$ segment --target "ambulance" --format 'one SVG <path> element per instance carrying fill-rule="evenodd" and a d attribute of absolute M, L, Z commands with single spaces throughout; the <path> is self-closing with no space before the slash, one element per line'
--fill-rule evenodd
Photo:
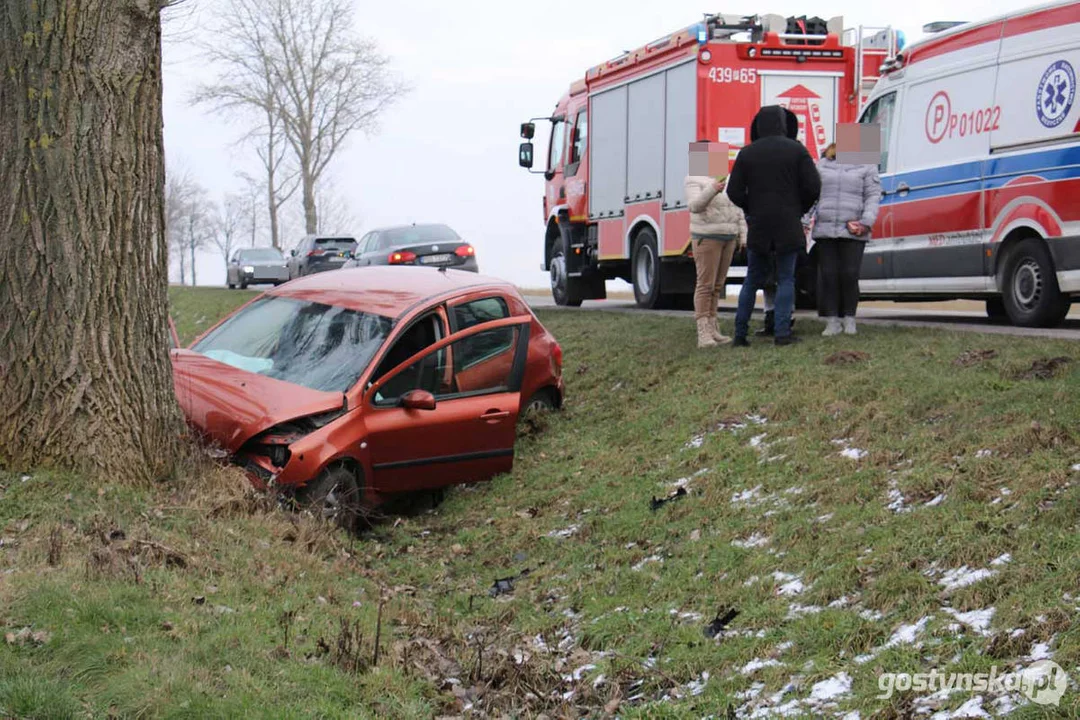
<path fill-rule="evenodd" d="M 1042 327 L 1060 325 L 1080 291 L 1080 104 L 1077 100 L 1077 75 L 1080 70 L 1080 1 L 1050 3 L 976 22 L 957 25 L 919 40 L 887 60 L 859 120 L 882 126 L 882 204 L 861 268 L 860 291 L 863 298 L 914 301 L 969 299 L 985 301 L 988 316 L 1021 326 Z"/>
<path fill-rule="evenodd" d="M 690 302 L 695 276 L 689 236 L 689 213 L 683 191 L 690 143 L 703 139 L 729 144 L 731 161 L 748 140 L 752 119 L 763 105 L 786 105 L 800 119 L 799 138 L 816 159 L 832 140 L 836 123 L 854 123 L 860 108 L 878 79 L 882 63 L 903 48 L 902 36 L 888 28 L 844 28 L 843 18 L 707 15 L 703 20 L 591 68 L 560 99 L 551 115 L 522 123 L 519 165 L 533 170 L 536 121 L 550 122 L 543 172 L 545 179 L 541 268 L 549 273 L 553 297 L 559 305 L 578 305 L 585 299 L 606 298 L 605 281 L 618 278 L 632 284 L 637 303 L 644 308 L 667 307 Z M 801 305 L 812 304 L 814 271 L 810 256 L 801 263 L 798 287 Z M 738 285 L 745 276 L 745 252 L 736 255 L 727 280 Z"/>

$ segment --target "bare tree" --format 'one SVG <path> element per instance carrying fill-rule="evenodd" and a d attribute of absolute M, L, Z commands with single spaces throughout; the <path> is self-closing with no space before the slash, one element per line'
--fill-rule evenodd
<path fill-rule="evenodd" d="M 192 286 L 197 285 L 196 258 L 198 251 L 206 247 L 213 234 L 212 220 L 215 212 L 213 204 L 209 199 L 206 190 L 200 184 L 192 182 L 187 201 L 184 206 L 181 222 L 182 241 L 184 252 L 189 256 Z"/>
<path fill-rule="evenodd" d="M 180 272 L 180 284 L 186 284 L 187 257 L 184 228 L 184 219 L 192 197 L 193 183 L 190 175 L 186 169 L 179 167 L 172 171 L 167 171 L 165 191 L 165 230 L 170 259 L 175 256 L 178 260 Z"/>
<path fill-rule="evenodd" d="M 238 246 L 244 228 L 247 215 L 246 199 L 242 196 L 234 194 L 227 194 L 215 214 L 212 223 L 210 240 L 222 255 L 227 273 L 229 261 L 234 249 Z"/>
<path fill-rule="evenodd" d="M 119 482 L 167 477 L 178 466 L 183 425 L 174 394 L 168 351 L 168 255 L 165 235 L 160 4 L 145 0 L 51 0 L 47 2 L 5 2 L 0 13 L 0 195 L 0 452 L 0 466 L 11 468 L 54 467 L 84 472 L 91 481 Z"/>
<path fill-rule="evenodd" d="M 257 243 L 259 227 L 259 203 L 264 191 L 264 184 L 244 172 L 238 172 L 237 177 L 243 182 L 243 188 L 238 197 L 242 200 L 244 225 L 245 232 L 249 237 L 251 247 L 256 247 Z"/>
<path fill-rule="evenodd" d="M 281 237 L 279 219 L 282 207 L 296 192 L 299 186 L 298 171 L 287 163 L 289 149 L 284 134 L 282 117 L 278 106 L 280 90 L 272 39 L 264 17 L 262 3 L 257 0 L 233 0 L 225 9 L 208 40 L 200 44 L 205 56 L 219 68 L 217 81 L 199 87 L 192 98 L 192 103 L 212 105 L 218 112 L 239 116 L 251 125 L 242 140 L 255 146 L 266 180 L 264 184 L 272 245 L 281 249 Z"/>
<path fill-rule="evenodd" d="M 320 183 L 317 192 L 317 210 L 319 221 L 319 233 L 328 234 L 359 237 L 356 235 L 359 225 L 359 221 L 351 206 L 340 194 L 333 190 L 332 183 Z"/>

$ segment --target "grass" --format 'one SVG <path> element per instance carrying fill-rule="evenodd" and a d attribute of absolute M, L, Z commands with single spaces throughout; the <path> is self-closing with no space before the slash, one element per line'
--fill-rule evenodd
<path fill-rule="evenodd" d="M 75 477 L 15 472 L 0 475 L 0 634 L 0 717 L 267 717 L 602 716 L 605 708 L 623 717 L 773 716 L 797 708 L 811 716 L 898 718 L 973 701 L 967 690 L 931 702 L 929 692 L 902 691 L 879 700 L 880 672 L 1006 672 L 1047 651 L 1073 679 L 1059 707 L 1024 704 L 1014 717 L 1080 717 L 1080 634 L 1075 623 L 1080 583 L 1079 403 L 1080 374 L 1073 361 L 1033 379 L 1019 379 L 1039 359 L 1077 356 L 1070 342 L 866 327 L 857 338 L 809 339 L 796 348 L 695 349 L 690 320 L 638 315 L 540 311 L 538 315 L 564 346 L 568 387 L 567 408 L 519 440 L 514 473 L 484 484 L 456 489 L 434 510 L 391 517 L 362 539 L 349 538 L 269 507 L 230 470 L 198 469 L 187 483 L 167 488 L 91 487 Z M 241 293 L 173 290 L 171 302 L 188 335 Z M 702 628 L 729 608 L 739 612 L 719 637 L 707 638 Z M 677 480 L 689 493 L 652 511 L 649 501 L 672 494 Z M 518 575 L 509 594 L 490 596 L 494 581 Z M 994 715 L 996 695 L 978 692 L 984 710 Z"/>

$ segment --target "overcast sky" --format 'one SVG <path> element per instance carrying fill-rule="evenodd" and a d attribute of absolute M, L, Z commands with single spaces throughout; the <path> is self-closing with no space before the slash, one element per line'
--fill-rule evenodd
<path fill-rule="evenodd" d="M 357 32 L 376 39 L 393 60 L 394 70 L 413 87 L 409 95 L 384 115 L 377 135 L 356 135 L 332 165 L 333 189 L 356 219 L 355 236 L 381 225 L 420 222 L 446 222 L 476 246 L 481 271 L 530 287 L 547 287 L 547 275 L 541 272 L 543 225 L 541 210 L 543 178 L 517 167 L 518 123 L 550 112 L 561 95 L 587 68 L 700 20 L 704 11 L 720 11 L 699 0 L 666 0 L 646 3 L 609 0 L 550 0 L 545 3 L 524 3 L 507 0 L 414 0 L 409 3 L 356 0 Z M 190 0 L 186 10 L 177 10 L 166 26 L 164 94 L 165 135 L 169 168 L 184 166 L 219 200 L 227 192 L 239 189 L 236 170 L 259 171 L 252 150 L 235 146 L 243 128 L 189 103 L 193 87 L 214 77 L 194 47 L 193 38 L 205 32 L 210 17 L 229 0 Z M 996 2 L 910 0 L 903 3 L 871 3 L 848 0 L 806 4 L 782 0 L 766 6 L 723 7 L 724 13 L 843 16 L 846 26 L 893 26 L 903 31 L 909 43 L 921 36 L 922 24 L 939 20 L 973 20 L 1030 4 L 1011 0 Z M 199 284 L 223 284 L 225 267 L 219 255 L 206 251 L 198 261 Z M 296 211 L 283 239 L 288 249 L 304 233 Z"/>

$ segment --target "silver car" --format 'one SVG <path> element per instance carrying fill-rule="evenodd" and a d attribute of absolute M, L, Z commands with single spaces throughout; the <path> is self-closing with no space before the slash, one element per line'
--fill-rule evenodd
<path fill-rule="evenodd" d="M 229 263 L 227 273 L 227 283 L 229 290 L 238 287 L 245 290 L 248 285 L 261 284 L 278 285 L 290 280 L 285 256 L 276 248 L 244 248 L 236 251 Z"/>

